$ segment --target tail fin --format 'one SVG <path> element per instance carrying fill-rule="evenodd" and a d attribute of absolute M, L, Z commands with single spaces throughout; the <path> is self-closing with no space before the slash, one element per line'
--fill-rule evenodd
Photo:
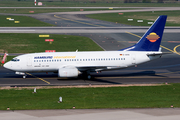
<path fill-rule="evenodd" d="M 120 50 L 118 51 L 159 51 L 159 49 L 163 33 L 167 17 L 167 15 L 163 15 L 159 16 L 157 20 L 154 23 L 142 37 L 136 44 L 130 47 Z"/>

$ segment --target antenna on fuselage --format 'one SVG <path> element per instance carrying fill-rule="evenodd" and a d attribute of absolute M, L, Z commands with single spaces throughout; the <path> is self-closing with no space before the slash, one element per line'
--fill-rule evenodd
<path fill-rule="evenodd" d="M 78 49 L 75 51 L 78 52 Z"/>

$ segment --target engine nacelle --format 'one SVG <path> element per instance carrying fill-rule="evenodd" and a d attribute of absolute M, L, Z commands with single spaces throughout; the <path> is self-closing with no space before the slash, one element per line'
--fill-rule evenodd
<path fill-rule="evenodd" d="M 60 68 L 58 71 L 58 77 L 77 77 L 79 73 L 78 69 L 76 68 Z"/>

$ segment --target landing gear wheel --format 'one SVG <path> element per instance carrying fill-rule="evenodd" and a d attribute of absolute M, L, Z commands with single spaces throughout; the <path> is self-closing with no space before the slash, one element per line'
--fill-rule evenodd
<path fill-rule="evenodd" d="M 24 75 L 23 78 L 24 80 L 26 77 L 26 75 Z"/>
<path fill-rule="evenodd" d="M 88 75 L 87 78 L 88 79 L 90 80 L 92 77 L 91 75 Z"/>

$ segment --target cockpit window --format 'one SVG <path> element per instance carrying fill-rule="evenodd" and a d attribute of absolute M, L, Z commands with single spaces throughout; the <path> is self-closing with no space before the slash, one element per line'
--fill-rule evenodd
<path fill-rule="evenodd" d="M 10 61 L 12 61 L 16 62 L 20 61 L 20 59 L 14 58 Z"/>

